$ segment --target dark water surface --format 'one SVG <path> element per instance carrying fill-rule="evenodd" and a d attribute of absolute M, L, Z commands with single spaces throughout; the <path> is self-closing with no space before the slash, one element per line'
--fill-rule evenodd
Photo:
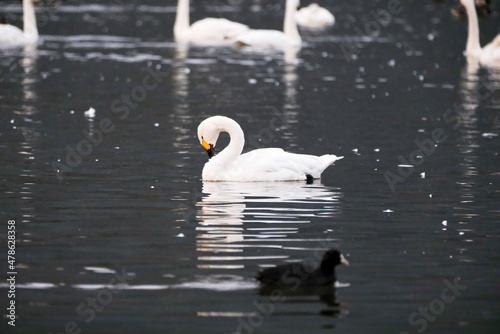
<path fill-rule="evenodd" d="M 56 333 L 78 329 L 83 333 L 415 333 L 498 333 L 500 326 L 500 158 L 500 71 L 467 68 L 465 58 L 466 22 L 453 18 L 448 6 L 427 1 L 406 1 L 375 38 L 358 33 L 374 22 L 371 10 L 387 10 L 388 1 L 324 1 L 324 5 L 336 13 L 337 25 L 323 33 L 303 32 L 304 47 L 297 55 L 245 53 L 229 48 L 184 48 L 173 43 L 172 30 L 176 2 L 146 1 L 81 3 L 71 0 L 48 14 L 48 22 L 40 23 L 41 43 L 34 49 L 3 51 L 0 57 L 0 102 L 1 214 L 5 237 L 8 219 L 16 219 L 17 236 L 16 328 L 8 330 L 7 319 L 2 319 L 1 332 Z M 205 117 L 224 114 L 239 122 L 246 134 L 246 150 L 262 147 L 281 147 L 290 152 L 316 154 L 332 153 L 346 157 L 325 171 L 321 182 L 310 185 L 293 182 L 263 184 L 201 183 L 201 170 L 208 157 L 196 139 L 196 128 Z M 352 265 L 338 269 L 340 285 L 335 291 L 310 292 L 274 300 L 260 291 L 253 278 L 258 269 L 285 261 L 301 260 L 334 246 L 341 249 Z M 244 1 L 233 7 L 225 1 L 192 5 L 192 20 L 219 15 L 257 27 L 281 28 L 284 3 Z M 500 30 L 498 11 L 481 22 L 482 41 L 490 41 Z M 20 5 L 2 4 L 2 11 L 13 24 L 20 25 Z M 3 236 L 1 263 L 1 271 L 7 272 L 7 242 Z M 5 280 L 0 289 L 0 305 L 6 315 L 7 287 Z M 91 134 L 98 145 L 85 147 L 83 132 Z M 66 155 L 78 147 L 89 152 L 86 156 Z M 346 61 L 345 50 L 355 50 L 353 57 Z M 420 153 L 416 141 L 424 144 L 428 151 Z M 71 163 L 71 171 L 64 170 L 59 163 Z M 96 115 L 83 114 L 92 106 Z M 218 146 L 223 147 L 228 140 L 226 135 Z M 385 177 L 393 179 L 392 190 Z M 449 289 L 455 280 L 459 288 Z M 437 146 L 430 140 L 441 139 Z"/>

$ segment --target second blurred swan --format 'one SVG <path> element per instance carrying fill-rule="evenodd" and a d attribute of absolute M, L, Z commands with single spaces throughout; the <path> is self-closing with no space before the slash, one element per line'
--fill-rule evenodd
<path fill-rule="evenodd" d="M 230 44 L 234 43 L 234 38 L 238 35 L 248 30 L 249 30 L 248 26 L 222 18 L 207 18 L 197 21 L 190 26 L 189 11 L 190 0 L 179 0 L 178 3 L 176 18 L 174 25 L 174 37 L 177 42 L 200 44 Z"/>
<path fill-rule="evenodd" d="M 296 16 L 297 22 L 301 27 L 312 29 L 320 29 L 325 28 L 334 24 L 335 22 L 335 16 L 326 9 L 321 7 L 317 3 L 313 3 L 306 7 L 302 8 L 298 11 Z"/>
<path fill-rule="evenodd" d="M 500 66 L 500 35 L 497 35 L 493 41 L 481 49 L 480 40 L 480 36 L 478 18 L 475 7 L 474 0 L 459 0 L 465 8 L 468 18 L 468 36 L 466 48 L 466 53 L 468 60 L 477 61 L 483 65 L 488 66 Z"/>
<path fill-rule="evenodd" d="M 254 30 L 250 30 L 237 36 L 236 41 L 236 45 L 243 47 L 249 47 L 255 49 L 275 49 L 282 50 L 290 48 L 297 48 L 301 46 L 302 41 L 297 26 L 296 16 L 297 10 L 300 4 L 300 0 L 287 0 L 286 5 L 284 24 L 284 31 L 262 29 Z"/>

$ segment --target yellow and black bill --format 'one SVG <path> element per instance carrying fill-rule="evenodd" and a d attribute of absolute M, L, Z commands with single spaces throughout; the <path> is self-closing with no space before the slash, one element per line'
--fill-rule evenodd
<path fill-rule="evenodd" d="M 202 144 L 203 146 L 207 151 L 209 158 L 209 159 L 213 157 L 214 155 L 214 148 L 212 144 L 208 144 L 205 140 L 202 139 Z"/>

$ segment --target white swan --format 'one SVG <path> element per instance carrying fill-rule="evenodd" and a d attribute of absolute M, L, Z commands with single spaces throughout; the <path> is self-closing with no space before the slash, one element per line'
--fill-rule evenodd
<path fill-rule="evenodd" d="M 302 42 L 297 26 L 296 17 L 297 9 L 300 4 L 300 0 L 287 0 L 286 5 L 284 24 L 284 31 L 270 30 L 261 29 L 257 30 L 250 30 L 241 34 L 236 37 L 236 45 L 241 46 L 248 46 L 252 48 L 280 49 L 281 50 L 293 47 L 300 47 Z"/>
<path fill-rule="evenodd" d="M 220 116 L 213 116 L 203 121 L 198 128 L 198 138 L 203 147 L 207 150 L 210 158 L 203 168 L 202 177 L 203 181 L 275 181 L 310 180 L 320 178 L 322 172 L 336 161 L 344 158 L 333 155 L 314 156 L 310 155 L 288 153 L 279 148 L 258 149 L 241 155 L 244 145 L 244 134 L 238 123 L 228 117 Z M 228 132 L 231 138 L 229 145 L 214 157 L 214 148 L 221 132 Z"/>
<path fill-rule="evenodd" d="M 39 37 L 37 27 L 34 5 L 32 0 L 23 0 L 23 27 L 24 31 L 12 25 L 8 24 L 0 24 L 0 46 L 1 48 L 17 46 L 28 44 L 36 43 Z"/>
<path fill-rule="evenodd" d="M 221 18 L 206 18 L 198 21 L 190 25 L 189 12 L 189 0 L 179 0 L 178 3 L 176 18 L 174 25 L 174 36 L 176 41 L 179 42 L 201 44 L 230 44 L 234 43 L 234 38 L 239 34 L 250 29 L 248 26 Z"/>
<path fill-rule="evenodd" d="M 468 36 L 466 48 L 466 54 L 469 60 L 475 60 L 484 65 L 496 66 L 500 64 L 500 34 L 496 36 L 494 40 L 483 48 L 480 45 L 480 39 L 478 19 L 475 7 L 474 0 L 460 0 L 466 11 L 468 18 Z"/>
<path fill-rule="evenodd" d="M 326 9 L 321 7 L 317 3 L 312 3 L 307 7 L 301 8 L 297 13 L 296 18 L 297 22 L 300 26 L 312 29 L 320 29 L 324 28 L 328 26 L 334 25 L 335 21 L 335 16 Z"/>

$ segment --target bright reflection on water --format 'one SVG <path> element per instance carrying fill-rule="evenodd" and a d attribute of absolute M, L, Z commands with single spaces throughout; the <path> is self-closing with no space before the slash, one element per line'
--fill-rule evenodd
<path fill-rule="evenodd" d="M 243 268 L 247 259 L 287 259 L 287 255 L 273 256 L 242 256 L 237 253 L 243 253 L 243 248 L 309 249 L 305 247 L 291 247 L 290 243 L 298 244 L 302 241 L 309 241 L 300 237 L 300 225 L 309 224 L 314 217 L 333 218 L 341 212 L 341 192 L 324 186 L 318 183 L 307 185 L 302 182 L 282 182 L 270 183 L 252 182 L 248 183 L 240 182 L 205 182 L 202 187 L 205 195 L 197 205 L 198 209 L 197 245 L 199 268 L 214 268 L 237 269 Z"/>

